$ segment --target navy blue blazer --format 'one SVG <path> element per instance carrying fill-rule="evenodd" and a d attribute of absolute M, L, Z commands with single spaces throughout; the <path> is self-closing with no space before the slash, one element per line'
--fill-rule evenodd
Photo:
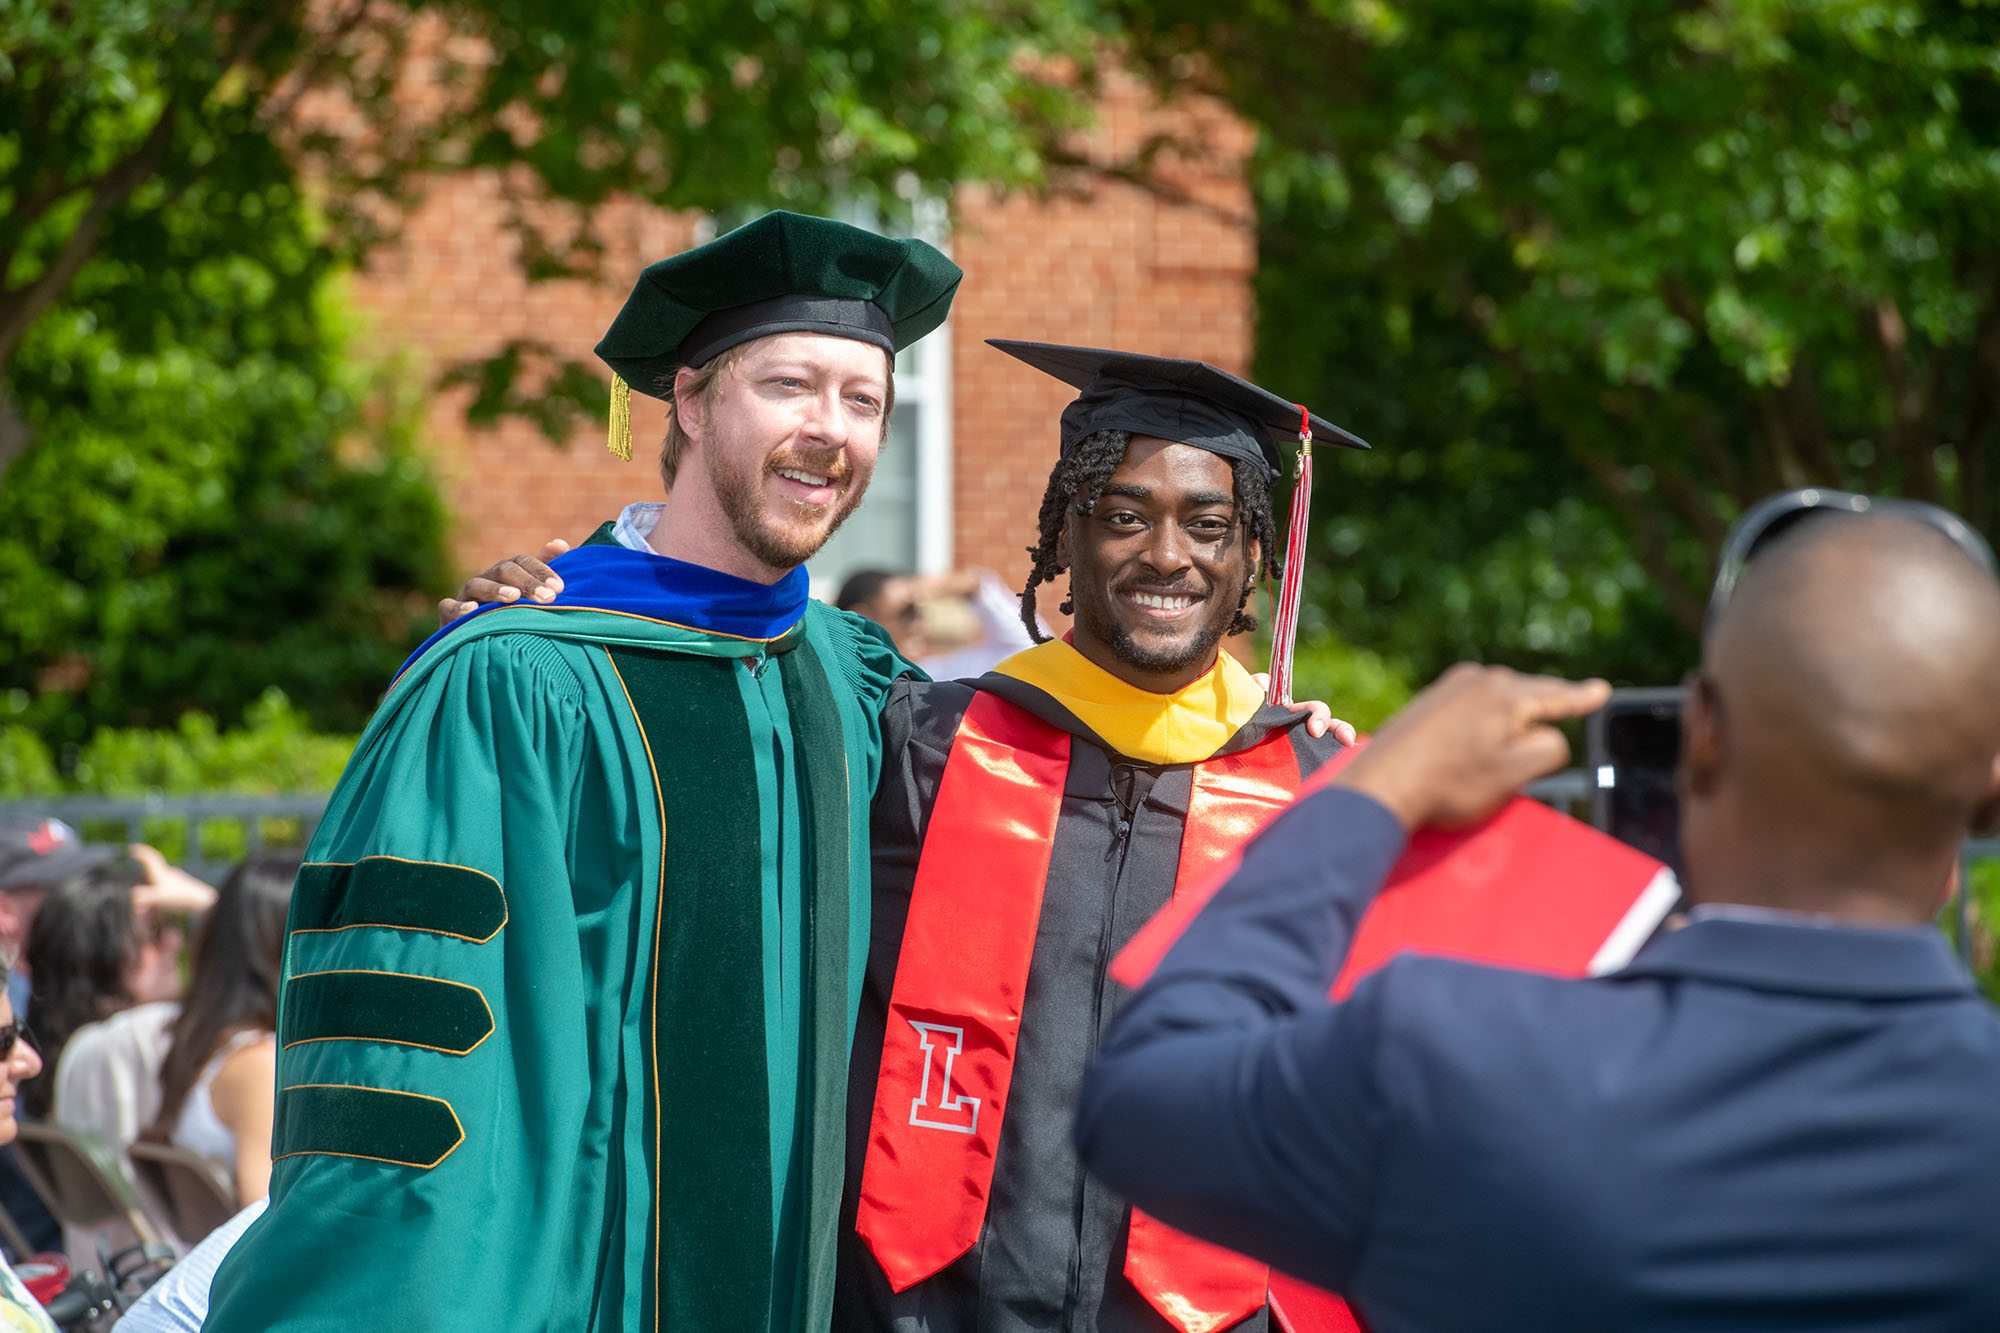
<path fill-rule="evenodd" d="M 1937 931 L 1821 926 L 1802 918 L 1705 917 L 1652 942 L 1620 973 L 1568 981 L 1439 959 L 1401 957 L 1364 981 L 1342 1005 L 1324 1001 L 1359 918 L 1403 847 L 1401 826 L 1372 799 L 1336 787 L 1308 798 L 1273 824 L 1107 1032 L 1081 1094 L 1075 1142 L 1086 1165 L 1143 1210 L 1345 1294 L 1370 1330 L 2000 1330 L 2000 1023 Z"/>

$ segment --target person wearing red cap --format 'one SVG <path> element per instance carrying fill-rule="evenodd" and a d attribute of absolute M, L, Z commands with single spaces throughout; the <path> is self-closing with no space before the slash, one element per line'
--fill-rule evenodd
<path fill-rule="evenodd" d="M 114 850 L 85 844 L 68 824 L 52 817 L 33 816 L 0 822 L 0 953 L 11 968 L 8 986 L 9 998 L 17 1012 L 25 1013 L 30 981 L 18 965 L 34 918 L 47 891 L 63 880 L 117 858 Z"/>

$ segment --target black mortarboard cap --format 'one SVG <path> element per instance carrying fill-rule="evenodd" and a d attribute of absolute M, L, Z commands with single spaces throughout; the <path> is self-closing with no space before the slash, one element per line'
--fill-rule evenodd
<path fill-rule="evenodd" d="M 595 352 L 636 390 L 659 397 L 670 392 L 673 373 L 684 365 L 700 366 L 731 347 L 771 333 L 805 331 L 856 338 L 895 353 L 943 323 L 962 271 L 937 249 L 920 240 L 887 238 L 845 223 L 777 210 L 695 248 L 647 266 Z"/>
<path fill-rule="evenodd" d="M 1082 390 L 1061 416 L 1061 450 L 1066 453 L 1092 432 L 1114 429 L 1190 445 L 1232 459 L 1262 464 L 1273 477 L 1279 476 L 1300 435 L 1302 407 L 1204 362 L 1092 348 L 993 338 L 988 344 Z M 1369 449 L 1362 439 L 1315 414 L 1307 413 L 1315 442 Z"/>

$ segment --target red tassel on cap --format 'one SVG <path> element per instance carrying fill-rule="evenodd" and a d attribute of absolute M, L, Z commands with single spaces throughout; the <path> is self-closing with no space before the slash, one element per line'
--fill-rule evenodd
<path fill-rule="evenodd" d="M 1295 404 L 1301 414 L 1296 469 L 1297 480 L 1291 501 L 1283 573 L 1275 604 L 1269 695 L 1269 701 L 1282 705 L 1292 703 L 1293 660 L 1303 580 L 1312 478 L 1310 413 L 1303 405 Z"/>

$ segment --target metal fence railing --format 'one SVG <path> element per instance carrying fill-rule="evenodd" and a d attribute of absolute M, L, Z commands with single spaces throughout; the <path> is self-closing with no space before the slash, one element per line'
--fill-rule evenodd
<path fill-rule="evenodd" d="M 309 793 L 265 796 L 165 796 L 125 797 L 59 796 L 40 801 L 0 801 L 0 815 L 53 816 L 71 824 L 89 841 L 109 843 L 154 842 L 192 873 L 213 881 L 244 855 L 270 845 L 305 846 L 323 813 L 328 797 Z M 1531 785 L 1526 794 L 1558 808 L 1580 815 L 1593 790 L 1589 769 L 1577 768 L 1554 774 Z M 2000 838 L 1967 840 L 1963 861 L 2000 858 Z"/>
<path fill-rule="evenodd" d="M 61 796 L 41 800 L 0 802 L 0 815 L 55 817 L 76 828 L 87 841 L 110 844 L 152 843 L 192 874 L 214 883 L 244 856 L 272 845 L 303 848 L 321 817 L 328 799 L 325 795 L 289 794 L 265 796 L 150 796 L 136 797 Z"/>

